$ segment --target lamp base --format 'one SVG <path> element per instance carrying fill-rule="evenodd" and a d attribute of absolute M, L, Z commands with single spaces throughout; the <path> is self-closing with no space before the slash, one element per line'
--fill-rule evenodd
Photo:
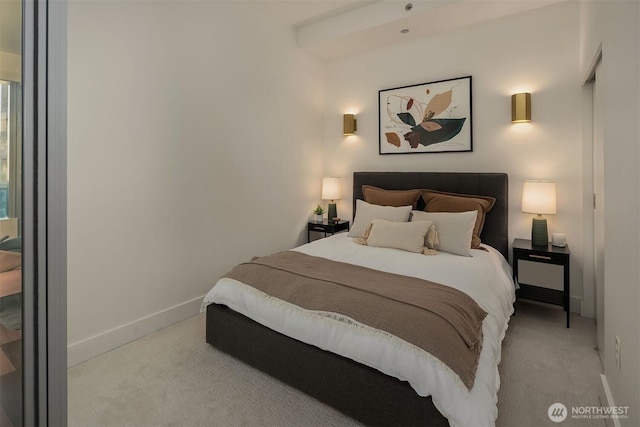
<path fill-rule="evenodd" d="M 532 225 L 531 240 L 533 246 L 548 246 L 548 238 L 547 219 L 540 217 L 538 218 L 533 218 Z"/>
<path fill-rule="evenodd" d="M 337 216 L 337 211 L 336 204 L 334 203 L 329 203 L 328 206 L 328 221 L 332 222 L 334 217 L 335 219 Z"/>

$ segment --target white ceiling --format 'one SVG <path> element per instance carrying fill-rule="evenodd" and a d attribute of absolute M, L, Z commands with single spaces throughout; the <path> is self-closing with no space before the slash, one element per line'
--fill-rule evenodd
<path fill-rule="evenodd" d="M 559 2 L 564 0 L 259 0 L 270 14 L 295 30 L 299 46 L 321 59 L 330 60 L 390 44 L 444 32 Z M 0 50 L 18 54 L 21 50 L 20 13 L 21 0 L 0 0 Z M 401 29 L 408 29 L 409 33 L 401 34 Z M 408 3 L 412 4 L 411 10 L 405 10 Z"/>
<path fill-rule="evenodd" d="M 322 59 L 330 60 L 390 44 L 449 31 L 560 2 L 565 0 L 366 0 L 300 0 L 278 1 L 267 0 L 270 12 L 283 22 L 295 29 L 299 47 Z M 408 29 L 408 33 L 400 33 L 404 29 Z"/>
<path fill-rule="evenodd" d="M 380 0 L 263 0 L 267 7 L 274 16 L 282 22 L 293 27 L 297 27 L 306 25 L 358 8 L 367 4 L 374 3 Z"/>

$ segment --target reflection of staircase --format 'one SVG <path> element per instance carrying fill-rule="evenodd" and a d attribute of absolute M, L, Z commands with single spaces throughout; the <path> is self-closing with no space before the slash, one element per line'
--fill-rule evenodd
<path fill-rule="evenodd" d="M 0 406 L 0 427 L 13 427 L 13 424 L 6 413 L 1 405 Z"/>
<path fill-rule="evenodd" d="M 22 394 L 22 348 L 21 331 L 10 331 L 0 324 L 0 427 L 22 425 L 22 404 L 21 400 Z"/>
<path fill-rule="evenodd" d="M 9 358 L 4 351 L 0 347 L 0 377 L 5 375 L 11 372 L 15 371 L 15 367 L 11 362 Z"/>
<path fill-rule="evenodd" d="M 21 340 L 17 340 L 0 346 L 0 351 L 2 356 L 6 358 L 9 364 L 10 368 L 7 372 L 2 374 L 2 376 L 8 374 L 17 370 L 21 370 L 22 358 L 21 350 L 22 344 Z"/>
<path fill-rule="evenodd" d="M 21 330 L 11 331 L 6 328 L 0 324 L 0 376 L 7 374 L 15 370 L 15 364 L 11 361 L 16 359 L 14 354 L 10 355 L 5 352 L 4 346 L 14 342 L 19 342 L 21 338 Z M 18 354 L 18 363 L 20 363 L 20 354 Z"/>

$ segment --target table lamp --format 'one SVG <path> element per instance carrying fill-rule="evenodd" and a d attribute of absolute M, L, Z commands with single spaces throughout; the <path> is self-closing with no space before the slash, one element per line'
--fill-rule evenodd
<path fill-rule="evenodd" d="M 336 205 L 334 201 L 341 198 L 341 191 L 340 178 L 330 177 L 324 177 L 322 183 L 322 200 L 330 200 L 330 203 L 328 205 L 328 220 L 331 221 L 335 218 L 337 218 L 337 210 Z"/>
<path fill-rule="evenodd" d="M 538 214 L 533 218 L 532 225 L 531 240 L 533 246 L 548 246 L 548 235 L 547 222 L 546 218 L 542 217 L 542 214 L 556 214 L 556 183 L 544 181 L 524 180 L 522 200 L 522 212 Z"/>

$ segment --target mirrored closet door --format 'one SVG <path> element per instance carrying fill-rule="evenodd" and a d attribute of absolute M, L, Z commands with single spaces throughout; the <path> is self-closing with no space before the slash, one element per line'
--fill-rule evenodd
<path fill-rule="evenodd" d="M 48 426 L 66 425 L 66 80 L 66 0 L 0 0 L 0 427 L 27 425 Z"/>
<path fill-rule="evenodd" d="M 22 38 L 22 4 L 20 0 L 0 0 L 0 7 L 0 426 L 18 426 L 23 424 L 23 371 L 22 367 L 23 345 L 23 307 L 21 215 L 22 211 Z"/>

